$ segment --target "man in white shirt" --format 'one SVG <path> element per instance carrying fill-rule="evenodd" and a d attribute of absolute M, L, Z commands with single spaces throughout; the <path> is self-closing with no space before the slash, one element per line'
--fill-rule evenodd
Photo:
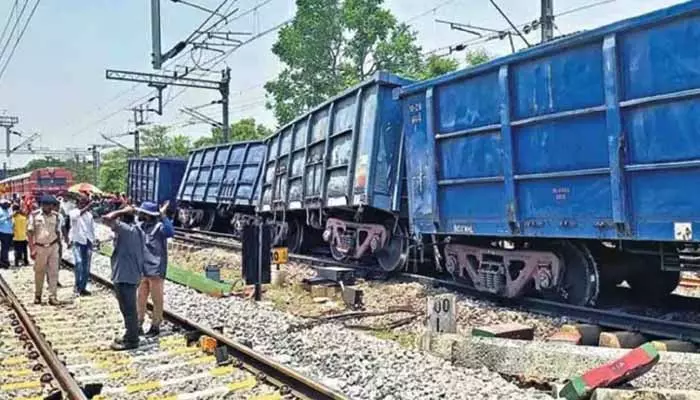
<path fill-rule="evenodd" d="M 69 211 L 68 215 L 70 223 L 70 228 L 68 236 L 68 246 L 72 248 L 74 258 L 75 270 L 75 293 L 79 296 L 87 296 L 91 294 L 86 289 L 90 274 L 90 266 L 92 253 L 95 242 L 95 230 L 93 217 L 90 211 L 91 204 L 87 197 L 81 197 L 78 201 L 78 207 Z"/>

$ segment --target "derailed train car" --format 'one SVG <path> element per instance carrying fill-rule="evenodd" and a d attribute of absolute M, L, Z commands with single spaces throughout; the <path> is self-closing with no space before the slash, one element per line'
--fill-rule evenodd
<path fill-rule="evenodd" d="M 478 289 L 511 297 L 534 291 L 576 304 L 592 304 L 602 285 L 614 285 L 626 280 L 632 289 L 650 297 L 668 294 L 677 286 L 681 270 L 698 268 L 686 255 L 696 253 L 700 226 L 700 129 L 700 2 L 692 1 L 533 48 L 489 63 L 402 88 L 394 93 L 403 103 L 411 229 L 420 237 L 428 237 L 442 249 L 437 261 L 458 279 L 474 284 Z"/>
<path fill-rule="evenodd" d="M 127 195 L 130 199 L 138 204 L 147 201 L 163 204 L 166 200 L 170 202 L 170 209 L 175 210 L 177 193 L 180 186 L 187 162 L 183 159 L 179 158 L 155 157 L 145 157 L 141 158 L 132 158 L 128 159 Z"/>
<path fill-rule="evenodd" d="M 178 193 L 178 219 L 184 227 L 228 232 L 232 224 L 235 233 L 240 231 L 242 225 L 252 220 L 255 214 L 255 204 L 258 197 L 259 179 L 266 148 L 262 141 L 246 141 L 196 149 L 190 153 L 187 165 Z"/>
<path fill-rule="evenodd" d="M 291 252 L 298 252 L 317 244 L 319 235 L 329 245 L 331 253 L 336 260 L 357 259 L 374 255 L 383 269 L 394 270 L 404 262 L 408 243 L 400 213 L 401 206 L 403 166 L 400 103 L 392 99 L 392 90 L 410 82 L 390 74 L 377 72 L 374 77 L 348 90 L 319 106 L 287 125 L 265 140 L 267 150 L 258 211 L 276 226 L 276 242 L 286 242 Z"/>

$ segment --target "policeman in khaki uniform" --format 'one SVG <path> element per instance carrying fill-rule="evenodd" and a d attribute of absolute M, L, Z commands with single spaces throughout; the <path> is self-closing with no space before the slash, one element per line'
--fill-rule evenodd
<path fill-rule="evenodd" d="M 35 273 L 35 304 L 41 304 L 44 281 L 45 276 L 48 276 L 49 296 L 49 305 L 60 305 L 57 296 L 57 287 L 58 275 L 60 227 L 59 216 L 54 207 L 57 202 L 53 196 L 41 196 L 40 201 L 40 209 L 32 213 L 27 228 L 27 232 L 31 258 L 35 261 L 34 269 Z"/>

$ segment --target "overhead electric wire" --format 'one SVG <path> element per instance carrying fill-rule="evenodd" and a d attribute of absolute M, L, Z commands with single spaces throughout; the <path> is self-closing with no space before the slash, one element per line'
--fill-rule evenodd
<path fill-rule="evenodd" d="M 89 128 L 99 124 L 111 118 L 122 111 L 131 107 L 151 96 L 151 91 L 149 93 L 140 97 L 126 105 L 117 109 L 117 110 L 84 125 L 78 130 L 73 133 L 70 137 L 74 137 L 83 132 Z M 243 12 L 230 19 L 227 23 L 227 25 L 249 14 L 270 3 L 273 0 L 262 0 Z M 100 110 L 124 95 L 137 89 L 142 84 L 136 83 L 126 90 L 116 95 L 88 115 L 91 115 Z M 173 59 L 166 61 L 166 64 L 181 58 L 187 56 L 187 52 L 183 52 Z M 73 124 L 70 123 L 66 126 L 68 127 Z M 65 126 L 62 130 L 66 129 Z M 232 7 L 233 2 L 230 6 Z"/>
<path fill-rule="evenodd" d="M 229 50 L 225 53 L 211 58 L 203 62 L 198 62 L 197 69 L 201 70 L 214 68 L 231 55 L 235 51 L 244 46 L 268 34 L 277 30 L 291 22 L 293 18 L 287 20 L 255 35 L 244 41 L 240 45 Z M 123 107 L 97 120 L 90 123 L 79 130 L 73 136 L 83 132 L 87 129 L 103 122 L 111 118 L 121 112 L 125 109 L 134 105 L 147 98 L 150 95 L 144 95 L 131 102 L 129 106 Z M 274 0 L 262 0 L 245 11 L 239 14 L 227 21 L 227 25 L 258 10 Z M 428 9 L 405 20 L 404 23 L 409 23 L 454 2 L 456 0 L 446 0 Z M 162 103 L 164 107 L 178 98 L 188 90 L 184 86 Z M 115 98 L 108 101 L 110 103 L 141 85 L 135 84 L 124 92 L 120 92 Z M 188 52 L 192 58 L 191 51 L 181 53 L 178 57 L 186 56 Z M 251 85 L 248 89 L 265 85 L 262 82 L 261 84 Z M 229 5 L 229 9 L 233 6 L 234 2 Z M 203 74 L 196 74 L 199 76 L 205 75 Z M 242 91 L 247 89 L 240 89 Z"/>
<path fill-rule="evenodd" d="M 2 60 L 12 38 L 15 32 L 28 5 L 30 0 L 26 0 L 21 9 L 15 21 L 8 37 L 3 46 L 2 50 L 0 50 L 0 60 Z"/>
<path fill-rule="evenodd" d="M 4 41 L 7 31 L 12 21 L 12 18 L 18 6 L 19 2 L 19 0 L 15 0 L 13 5 L 9 12 L 7 21 L 6 22 L 1 35 L 0 36 L 0 44 Z"/>
<path fill-rule="evenodd" d="M 189 43 L 197 36 L 202 34 L 201 30 L 214 16 L 218 14 L 220 10 L 229 0 L 223 0 L 219 6 L 197 27 L 183 42 Z M 217 26 L 218 22 L 213 25 Z"/>
<path fill-rule="evenodd" d="M 291 22 L 293 18 L 287 20 L 252 37 L 238 46 L 230 50 L 226 53 L 220 56 L 216 56 L 205 62 L 205 64 L 215 61 L 215 63 L 210 69 L 219 64 L 222 60 L 227 58 L 230 54 L 237 50 L 244 45 L 252 41 L 279 29 Z M 403 22 L 407 24 L 418 19 L 447 5 L 454 2 L 456 0 L 447 0 L 420 13 L 410 17 Z M 258 8 L 272 1 L 273 0 L 266 0 L 248 10 L 242 14 L 238 15 L 236 19 L 244 16 L 254 11 Z M 266 98 L 258 101 L 255 101 L 247 105 L 252 106 L 265 104 Z M 174 100 L 185 92 L 189 88 L 182 88 L 179 92 L 175 94 L 171 100 Z M 260 84 L 256 84 L 240 90 L 241 91 L 257 87 L 264 86 L 264 82 Z M 221 58 L 221 60 L 216 61 L 217 58 Z M 235 109 L 233 106 L 229 109 Z M 235 111 L 241 111 L 240 109 Z"/>
<path fill-rule="evenodd" d="M 618 0 L 602 0 L 592 3 L 574 8 L 568 10 L 555 15 L 555 17 L 559 17 L 582 11 L 602 5 L 610 3 L 617 1 Z"/>
<path fill-rule="evenodd" d="M 446 0 L 441 3 L 422 12 L 411 17 L 404 21 L 404 23 L 408 24 L 413 21 L 423 17 L 433 12 L 435 12 L 439 9 L 455 1 L 456 0 Z"/>
<path fill-rule="evenodd" d="M 477 44 L 485 43 L 492 40 L 500 39 L 500 34 L 495 34 L 493 35 L 457 42 L 447 46 L 444 46 L 427 51 L 422 55 L 430 55 L 445 50 L 449 50 L 456 46 L 461 45 L 467 47 L 473 46 Z M 601 0 L 561 12 L 554 15 L 555 18 L 575 13 L 599 6 L 617 1 L 618 0 Z M 533 21 L 516 24 L 517 27 L 523 27 L 530 24 Z M 501 31 L 504 33 L 515 33 L 506 27 Z"/>
<path fill-rule="evenodd" d="M 19 35 L 16 40 L 14 45 L 2 68 L 0 71 L 0 78 L 1 80 L 5 71 L 9 65 L 16 50 L 30 23 L 37 8 L 41 0 L 37 0 L 28 17 Z"/>
<path fill-rule="evenodd" d="M 209 69 L 213 68 L 225 61 L 232 53 L 244 46 L 268 34 L 277 30 L 291 22 L 293 18 L 289 19 L 253 36 L 247 40 L 243 42 L 238 46 L 231 49 L 225 53 L 219 56 L 215 56 L 204 62 L 203 65 Z M 184 93 L 184 92 L 190 88 L 184 87 L 171 98 L 168 104 Z M 167 105 L 164 101 L 164 107 Z M 211 64 L 210 67 L 206 65 Z"/>

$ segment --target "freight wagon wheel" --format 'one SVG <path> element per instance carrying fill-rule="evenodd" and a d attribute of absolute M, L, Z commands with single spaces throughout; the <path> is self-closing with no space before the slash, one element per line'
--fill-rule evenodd
<path fill-rule="evenodd" d="M 287 228 L 286 241 L 289 252 L 294 253 L 301 253 L 303 244 L 304 230 L 304 225 L 296 219 L 288 219 L 287 222 Z"/>
<path fill-rule="evenodd" d="M 333 259 L 339 262 L 344 262 L 348 260 L 349 259 L 349 255 L 348 253 L 344 253 L 339 250 L 333 240 L 329 243 L 329 248 Z"/>
<path fill-rule="evenodd" d="M 408 238 L 402 226 L 398 224 L 396 231 L 391 236 L 388 243 L 381 249 L 376 252 L 375 256 L 380 266 L 384 271 L 391 272 L 400 269 L 406 262 L 408 255 Z"/>
<path fill-rule="evenodd" d="M 631 256 L 631 265 L 629 269 L 629 274 L 626 280 L 633 292 L 637 295 L 649 299 L 660 299 L 668 295 L 676 289 L 680 281 L 680 272 L 674 271 L 662 271 L 660 267 L 660 261 L 658 257 L 648 256 L 636 256 Z"/>
<path fill-rule="evenodd" d="M 202 212 L 204 213 L 202 220 L 200 222 L 199 226 L 200 230 L 205 231 L 211 231 L 213 228 L 215 217 L 215 212 L 210 210 Z"/>
<path fill-rule="evenodd" d="M 559 257 L 562 263 L 563 271 L 563 275 L 555 291 L 547 294 L 546 297 L 571 304 L 583 306 L 595 304 L 599 291 L 599 275 L 596 263 L 586 245 L 581 243 L 574 243 L 570 241 L 564 241 L 554 247 L 554 251 Z"/>
<path fill-rule="evenodd" d="M 626 259 L 626 254 L 622 252 L 616 247 L 608 247 L 600 243 L 593 242 L 588 245 L 598 267 L 601 292 L 609 292 L 613 290 L 624 281 L 628 275 L 629 267 L 629 260 Z"/>

